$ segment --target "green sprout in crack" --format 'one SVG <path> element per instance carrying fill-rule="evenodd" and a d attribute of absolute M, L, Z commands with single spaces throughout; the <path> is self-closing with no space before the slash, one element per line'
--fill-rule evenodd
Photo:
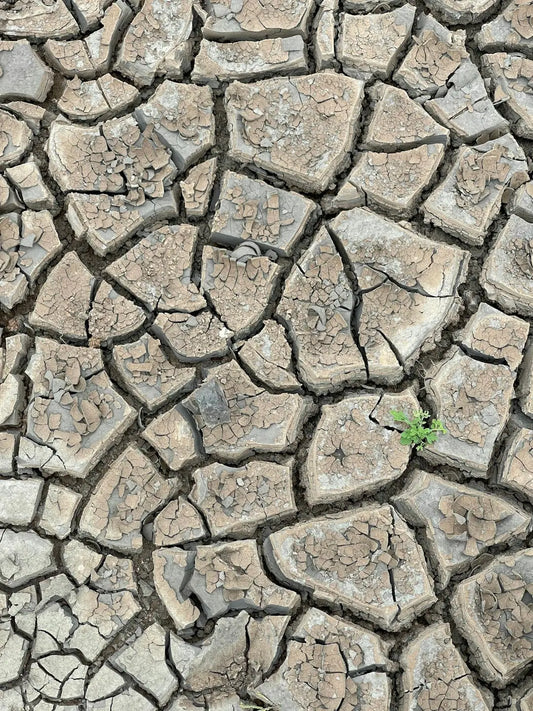
<path fill-rule="evenodd" d="M 423 450 L 428 444 L 432 444 L 436 442 L 439 433 L 446 433 L 443 423 L 438 419 L 432 419 L 428 426 L 428 421 L 430 417 L 430 413 L 422 410 L 414 412 L 412 420 L 404 413 L 400 411 L 392 410 L 391 415 L 395 421 L 407 425 L 407 429 L 402 432 L 400 442 L 405 445 L 415 445 L 417 451 Z"/>

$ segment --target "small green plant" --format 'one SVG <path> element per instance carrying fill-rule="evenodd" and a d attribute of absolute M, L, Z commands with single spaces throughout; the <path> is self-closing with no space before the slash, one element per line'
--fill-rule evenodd
<path fill-rule="evenodd" d="M 404 412 L 394 410 L 390 413 L 395 421 L 407 425 L 407 429 L 402 432 L 400 442 L 405 445 L 414 445 L 417 451 L 421 451 L 429 444 L 436 442 L 439 433 L 446 433 L 443 423 L 438 419 L 434 419 L 428 424 L 430 413 L 422 410 L 414 412 L 412 420 Z"/>

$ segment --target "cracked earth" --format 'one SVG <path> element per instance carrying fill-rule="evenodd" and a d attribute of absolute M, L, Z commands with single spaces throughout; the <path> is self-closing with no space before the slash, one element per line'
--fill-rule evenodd
<path fill-rule="evenodd" d="M 0 711 L 514 711 L 533 711 L 533 261 L 533 6 L 530 0 L 197 0 L 0 0 Z M 448 432 L 421 452 L 399 443 L 403 427 L 390 413 L 422 410 L 442 420 Z"/>

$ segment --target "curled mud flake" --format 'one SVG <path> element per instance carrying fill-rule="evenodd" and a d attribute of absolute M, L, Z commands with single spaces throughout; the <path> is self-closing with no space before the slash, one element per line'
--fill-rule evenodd
<path fill-rule="evenodd" d="M 31 210 L 55 210 L 57 206 L 56 201 L 52 193 L 46 185 L 41 174 L 39 166 L 31 155 L 26 162 L 6 169 L 5 174 L 17 191 L 17 193 L 26 207 Z"/>
<path fill-rule="evenodd" d="M 533 659 L 533 609 L 531 603 L 531 594 L 533 583 L 532 549 L 527 549 L 511 555 L 498 557 L 481 572 L 459 583 L 452 597 L 451 610 L 456 624 L 469 645 L 484 680 L 499 688 L 511 683 Z"/>
<path fill-rule="evenodd" d="M 53 71 L 45 65 L 27 40 L 18 41 L 0 41 L 0 101 L 16 98 L 30 101 L 43 102 L 51 88 L 53 81 Z"/>
<path fill-rule="evenodd" d="M 0 583 L 10 589 L 18 587 L 40 576 L 47 575 L 55 571 L 56 567 L 53 557 L 53 543 L 32 531 L 15 532 L 9 529 L 0 529 Z"/>
<path fill-rule="evenodd" d="M 122 0 L 118 0 L 110 5 L 105 11 L 100 22 L 100 27 L 82 39 L 70 40 L 58 40 L 48 39 L 43 48 L 47 60 L 57 71 L 68 77 L 79 77 L 83 79 L 95 79 L 99 74 L 104 74 L 110 70 L 112 55 L 124 29 L 131 18 L 133 13 L 129 5 Z"/>
<path fill-rule="evenodd" d="M 273 78 L 251 84 L 232 83 L 226 91 L 226 107 L 230 136 L 230 157 L 244 163 L 251 163 L 268 170 L 305 191 L 321 193 L 346 163 L 348 151 L 351 150 L 361 106 L 363 83 L 336 73 L 324 72 L 303 77 Z"/>
<path fill-rule="evenodd" d="M 474 680 L 460 653 L 452 642 L 449 624 L 437 623 L 423 629 L 404 649 L 400 662 L 403 669 L 402 686 L 402 694 L 400 704 L 401 711 L 439 711 L 444 708 L 456 711 L 490 711 L 493 707 L 493 698 L 488 690 L 477 685 Z"/>
<path fill-rule="evenodd" d="M 150 410 L 154 410 L 179 392 L 191 386 L 195 378 L 195 372 L 193 368 L 175 366 L 167 357 L 159 342 L 148 334 L 144 334 L 140 339 L 132 343 L 115 346 L 113 350 L 113 362 L 125 386 Z"/>
<path fill-rule="evenodd" d="M 367 81 L 374 78 L 385 79 L 389 77 L 397 63 L 398 57 L 410 36 L 416 9 L 411 5 L 407 4 L 388 13 L 361 15 L 342 14 L 337 57 L 342 65 L 344 73 L 355 78 Z"/>
<path fill-rule="evenodd" d="M 395 150 L 399 147 L 409 147 L 419 144 L 429 144 L 434 143 L 446 146 L 449 138 L 449 131 L 438 123 L 416 102 L 410 98 L 404 90 L 386 84 L 378 83 L 368 91 L 375 102 L 374 109 L 364 141 L 365 145 L 374 150 Z"/>
<path fill-rule="evenodd" d="M 184 404 L 193 416 L 202 435 L 205 452 L 233 460 L 247 456 L 253 452 L 281 452 L 294 443 L 310 408 L 310 399 L 296 394 L 272 394 L 255 386 L 235 361 L 210 368 L 202 385 L 185 400 Z"/>
<path fill-rule="evenodd" d="M 445 86 L 449 78 L 468 57 L 465 47 L 466 33 L 461 30 L 452 32 L 438 22 L 430 15 L 422 14 L 417 21 L 411 47 L 394 76 L 394 80 L 412 95 L 433 95 Z"/>
<path fill-rule="evenodd" d="M 294 267 L 285 283 L 277 314 L 286 323 L 294 345 L 299 374 L 309 387 L 319 393 L 347 384 L 364 381 L 366 374 L 363 358 L 354 338 L 351 327 L 352 312 L 354 307 L 354 296 L 341 257 L 326 229 L 322 227 L 309 247 Z"/>
<path fill-rule="evenodd" d="M 58 108 L 71 119 L 77 121 L 85 121 L 106 118 L 123 111 L 138 99 L 139 93 L 134 87 L 127 83 L 118 79 L 110 74 L 106 74 L 94 80 L 83 81 L 76 77 L 68 82 L 58 102 Z"/>
<path fill-rule="evenodd" d="M 0 168 L 3 169 L 18 163 L 24 154 L 29 150 L 32 140 L 32 132 L 25 122 L 16 118 L 10 113 L 0 109 Z"/>
<path fill-rule="evenodd" d="M 135 413 L 115 390 L 103 368 L 102 358 L 98 350 L 65 345 L 43 338 L 36 338 L 36 353 L 31 358 L 26 372 L 32 382 L 32 388 L 26 426 L 27 446 L 19 452 L 19 465 L 33 466 L 32 461 L 36 457 L 44 473 L 68 474 L 76 477 L 85 477 L 100 458 L 124 432 L 135 418 Z"/>
<path fill-rule="evenodd" d="M 189 172 L 185 180 L 180 182 L 180 187 L 183 197 L 186 214 L 188 218 L 195 217 L 203 217 L 207 213 L 216 175 L 217 163 L 217 158 L 211 158 L 198 165 L 193 167 Z"/>
<path fill-rule="evenodd" d="M 456 334 L 455 339 L 466 351 L 474 357 L 478 356 L 505 362 L 514 372 L 521 363 L 529 331 L 529 324 L 524 320 L 514 316 L 510 316 L 498 310 L 483 301 L 477 311 L 470 319 L 462 331 Z"/>
<path fill-rule="evenodd" d="M 0 25 L 4 34 L 14 37 L 30 37 L 34 39 L 53 38 L 59 39 L 76 35 L 79 31 L 78 25 L 62 0 L 16 0 L 10 3 L 4 0 L 0 5 Z"/>
<path fill-rule="evenodd" d="M 508 128 L 508 123 L 495 108 L 488 95 L 485 83 L 477 67 L 473 62 L 464 60 L 458 68 L 448 79 L 446 85 L 447 91 L 440 97 L 440 91 L 436 97 L 424 103 L 424 108 L 428 111 L 439 121 L 446 126 L 462 141 L 476 141 L 480 143 L 494 136 L 507 132 Z"/>
<path fill-rule="evenodd" d="M 305 45 L 302 36 L 292 36 L 285 38 L 266 39 L 253 41 L 224 42 L 220 43 L 203 39 L 195 59 L 191 79 L 196 83 L 217 87 L 221 82 L 237 80 L 261 79 L 268 75 L 283 74 L 291 72 L 298 73 L 307 68 L 304 49 Z"/>
<path fill-rule="evenodd" d="M 516 188 L 528 179 L 525 156 L 522 150 L 513 138 L 508 135 L 475 147 L 462 147 L 459 151 L 455 163 L 445 179 L 430 195 L 423 206 L 426 222 L 430 222 L 468 243 L 476 245 L 482 244 L 492 222 L 499 212 L 506 187 Z"/>
<path fill-rule="evenodd" d="M 32 313 L 29 320 L 32 326 L 45 329 L 53 333 L 82 341 L 87 341 L 86 325 L 91 305 L 92 290 L 95 280 L 93 276 L 84 265 L 75 252 L 68 252 L 52 270 L 39 293 Z"/>
<path fill-rule="evenodd" d="M 169 347 L 178 359 L 184 362 L 195 362 L 226 354 L 229 349 L 229 341 L 233 334 L 211 311 L 205 310 L 194 314 L 182 313 L 160 313 L 154 322 L 153 331 L 161 341 Z"/>
<path fill-rule="evenodd" d="M 135 116 L 142 127 L 153 127 L 154 132 L 171 152 L 172 158 L 181 173 L 199 160 L 215 142 L 215 128 L 214 107 L 212 93 L 209 87 L 200 87 L 193 84 L 182 84 L 166 80 L 158 88 L 148 101 L 135 110 Z"/>
<path fill-rule="evenodd" d="M 529 181 L 520 186 L 513 194 L 506 209 L 510 214 L 514 214 L 529 222 L 533 222 L 533 181 Z"/>
<path fill-rule="evenodd" d="M 424 145 L 408 150 L 389 153 L 379 152 L 364 152 L 345 181 L 360 194 L 364 195 L 369 205 L 374 205 L 393 214 L 408 216 L 413 214 L 422 193 L 431 182 L 444 156 L 445 149 L 443 144 Z"/>
<path fill-rule="evenodd" d="M 206 294 L 220 318 L 237 337 L 243 336 L 261 322 L 266 307 L 271 301 L 273 293 L 279 279 L 281 268 L 266 256 L 261 256 L 259 250 L 254 254 L 242 255 L 238 246 L 233 252 L 208 245 L 203 248 L 202 257 L 201 292 Z"/>
<path fill-rule="evenodd" d="M 402 628 L 435 602 L 435 597 L 423 555 L 410 529 L 390 505 L 363 508 L 355 511 L 329 515 L 292 526 L 270 535 L 264 545 L 264 553 L 269 566 L 279 580 L 309 591 L 316 600 L 339 604 L 386 629 L 395 630 Z"/>
<path fill-rule="evenodd" d="M 141 451 L 135 446 L 129 446 L 113 463 L 96 487 L 85 507 L 80 520 L 79 530 L 109 547 L 122 552 L 134 552 L 141 549 L 143 544 L 141 529 L 145 518 L 171 496 L 175 488 L 175 480 L 165 479 Z"/>
<path fill-rule="evenodd" d="M 533 434 L 531 430 L 523 428 L 518 429 L 514 428 L 513 432 L 506 443 L 504 453 L 500 463 L 498 479 L 499 483 L 533 500 Z"/>
<path fill-rule="evenodd" d="M 506 309 L 528 317 L 533 313 L 533 297 L 531 289 L 531 281 L 533 274 L 533 225 L 513 214 L 498 235 L 484 263 L 480 281 L 488 297 Z"/>
<path fill-rule="evenodd" d="M 428 446 L 421 455 L 432 462 L 447 463 L 469 472 L 474 476 L 485 477 L 489 466 L 495 442 L 503 430 L 509 416 L 515 374 L 505 365 L 481 362 L 464 354 L 455 345 L 448 352 L 443 360 L 427 373 L 426 386 L 429 398 L 434 404 L 434 413 L 445 425 L 447 432 L 441 435 L 436 443 Z"/>
<path fill-rule="evenodd" d="M 149 199 L 145 197 L 141 204 L 132 203 L 125 195 L 70 193 L 66 199 L 66 217 L 78 239 L 85 239 L 98 255 L 103 256 L 117 249 L 148 222 L 176 217 L 178 212 L 176 198 L 172 191 L 166 191 L 161 198 Z"/>
<path fill-rule="evenodd" d="M 235 347 L 242 362 L 253 371 L 255 376 L 269 387 L 289 391 L 295 391 L 300 389 L 300 384 L 294 373 L 291 360 L 292 351 L 283 326 L 272 320 L 268 320 L 260 332 L 248 340 L 236 343 Z"/>
<path fill-rule="evenodd" d="M 443 587 L 447 585 L 452 575 L 465 569 L 475 557 L 491 546 L 498 545 L 513 540 L 523 540 L 532 526 L 526 513 L 503 498 L 451 482 L 418 469 L 411 476 L 407 486 L 402 493 L 394 497 L 394 503 L 411 525 L 425 528 L 428 549 L 438 571 L 440 583 Z"/>
<path fill-rule="evenodd" d="M 193 505 L 188 502 L 184 497 L 170 502 L 155 518 L 153 524 L 152 540 L 155 546 L 171 546 L 198 540 L 205 537 L 206 531 L 200 515 Z"/>
<path fill-rule="evenodd" d="M 313 202 L 295 193 L 275 188 L 262 181 L 253 179 L 227 170 L 222 179 L 219 198 L 212 225 L 211 239 L 226 245 L 233 246 L 243 241 L 251 241 L 266 249 L 272 249 L 285 256 L 290 253 L 302 235 L 315 206 Z"/>
<path fill-rule="evenodd" d="M 267 6 L 259 0 L 249 0 L 245 2 L 236 4 L 230 0 L 208 0 L 206 5 L 207 16 L 203 29 L 204 36 L 211 39 L 233 40 L 250 39 L 257 40 L 263 38 L 299 34 L 305 37 L 307 33 L 307 20 L 313 6 L 312 0 L 272 0 Z"/>
<path fill-rule="evenodd" d="M 306 489 L 306 498 L 311 505 L 330 502 L 348 497 L 369 494 L 401 476 L 407 467 L 411 450 L 400 443 L 400 429 L 391 421 L 390 410 L 397 410 L 411 414 L 420 409 L 412 389 L 396 394 L 385 394 L 378 392 L 347 397 L 335 404 L 323 406 L 321 416 L 310 445 L 307 460 L 303 469 L 303 483 Z"/>
<path fill-rule="evenodd" d="M 196 470 L 194 474 L 194 485 L 189 498 L 203 513 L 213 536 L 229 536 L 253 535 L 257 527 L 271 520 L 278 520 L 296 512 L 292 483 L 292 461 L 283 465 L 270 462 L 255 460 L 238 468 L 216 463 Z"/>
<path fill-rule="evenodd" d="M 170 79 L 180 79 L 190 62 L 191 48 L 189 38 L 191 34 L 193 17 L 192 8 L 192 0 L 176 0 L 170 3 L 156 0 L 147 0 L 131 22 L 120 47 L 115 69 L 131 79 L 139 86 L 146 86 L 151 84 L 156 76 L 164 76 Z"/>
<path fill-rule="evenodd" d="M 528 139 L 533 139 L 533 61 L 517 54 L 496 53 L 482 56 L 482 65 L 490 76 L 493 90 L 494 101 L 502 101 L 512 122 L 514 131 L 518 136 Z"/>
<path fill-rule="evenodd" d="M 482 26 L 476 37 L 478 47 L 485 51 L 525 51 L 533 49 L 533 10 L 528 0 L 512 0 L 496 18 Z"/>
<path fill-rule="evenodd" d="M 199 435 L 192 422 L 192 417 L 178 405 L 155 418 L 142 433 L 142 437 L 149 442 L 166 464 L 174 471 L 178 471 L 184 466 L 195 463 L 200 457 L 201 452 Z"/>
<path fill-rule="evenodd" d="M 105 342 L 116 338 L 128 336 L 141 327 L 145 320 L 144 310 L 119 294 L 107 282 L 102 281 L 91 303 L 88 325 L 89 340 L 90 346 L 98 346 Z"/>
<path fill-rule="evenodd" d="M 165 704 L 180 684 L 166 661 L 166 631 L 158 623 L 154 623 L 137 636 L 129 639 L 123 647 L 116 652 L 111 659 L 112 665 L 121 671 L 126 673 L 135 680 L 137 684 L 157 700 L 159 705 Z"/>
<path fill-rule="evenodd" d="M 190 312 L 198 310 L 205 306 L 205 301 L 191 279 L 191 271 L 198 234 L 198 228 L 188 225 L 167 225 L 151 231 L 124 255 L 108 266 L 105 272 L 147 305 L 150 310 L 158 309 L 164 311 L 179 311 Z"/>

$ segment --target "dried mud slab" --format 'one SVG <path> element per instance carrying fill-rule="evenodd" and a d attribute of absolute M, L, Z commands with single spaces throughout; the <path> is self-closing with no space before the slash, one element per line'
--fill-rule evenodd
<path fill-rule="evenodd" d="M 531 563 L 533 552 L 530 548 L 511 555 L 498 557 L 483 571 L 459 584 L 452 598 L 451 607 L 453 617 L 460 631 L 466 639 L 483 679 L 498 688 L 504 686 L 517 677 L 533 659 L 533 645 L 531 640 L 532 614 L 530 601 L 533 570 Z"/>
<path fill-rule="evenodd" d="M 315 600 L 339 605 L 387 630 L 400 630 L 434 603 L 436 599 L 421 549 L 416 542 L 412 532 L 403 520 L 390 505 L 370 507 L 307 521 L 271 534 L 265 541 L 264 551 L 268 565 L 280 580 L 297 588 L 309 591 Z"/>

